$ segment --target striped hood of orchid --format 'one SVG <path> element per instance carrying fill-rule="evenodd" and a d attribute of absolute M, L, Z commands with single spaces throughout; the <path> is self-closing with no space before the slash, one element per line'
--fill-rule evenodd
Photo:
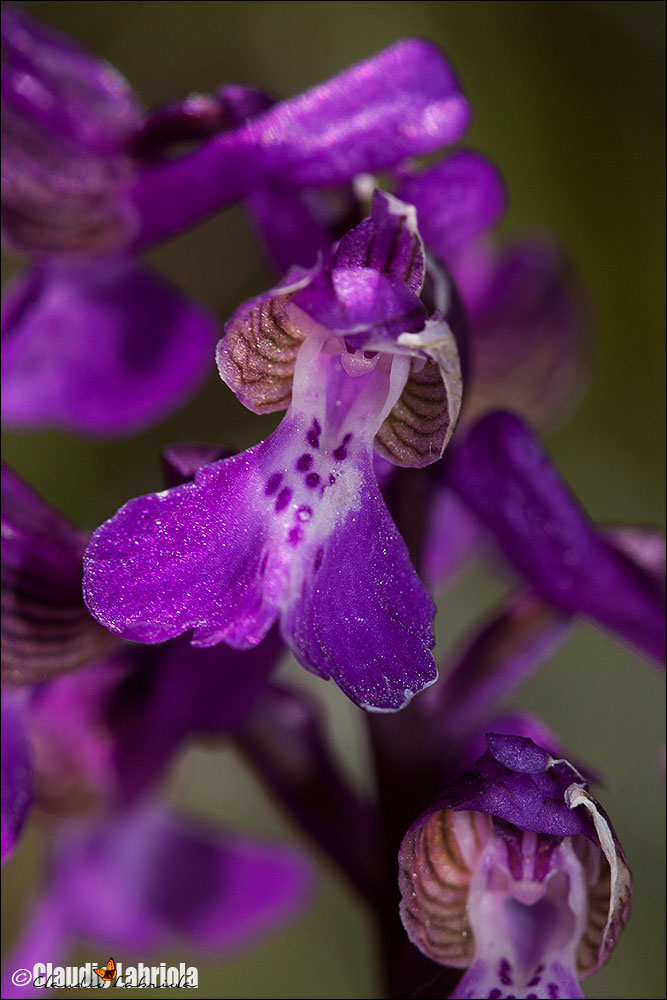
<path fill-rule="evenodd" d="M 621 846 L 607 818 L 578 769 L 564 759 L 557 759 L 530 738 L 487 732 L 485 754 L 418 819 L 405 836 L 399 854 L 399 882 L 401 890 L 401 918 L 411 941 L 434 962 L 467 970 L 449 998 L 501 1000 L 553 1000 L 585 997 L 578 979 L 592 975 L 608 960 L 629 917 L 633 880 Z"/>
<path fill-rule="evenodd" d="M 374 451 L 398 465 L 420 467 L 439 459 L 453 432 L 461 405 L 461 378 L 456 341 L 444 315 L 428 313 L 420 297 L 425 276 L 425 257 L 413 207 L 376 191 L 370 215 L 311 269 L 293 268 L 279 287 L 242 305 L 228 323 L 216 354 L 221 376 L 245 406 L 257 413 L 288 409 L 282 423 L 268 439 L 246 452 L 202 468 L 192 483 L 131 501 L 95 533 L 86 556 L 85 593 L 89 609 L 106 627 L 130 639 L 157 643 L 193 628 L 192 644 L 207 646 L 223 641 L 238 649 L 255 646 L 279 617 L 283 638 L 303 667 L 325 678 L 331 677 L 361 708 L 395 712 L 438 676 L 431 653 L 434 606 L 409 560 L 407 549 L 383 502 L 373 470 Z"/>

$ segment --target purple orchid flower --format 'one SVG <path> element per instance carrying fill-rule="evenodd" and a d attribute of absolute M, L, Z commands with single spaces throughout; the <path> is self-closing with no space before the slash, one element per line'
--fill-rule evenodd
<path fill-rule="evenodd" d="M 406 833 L 400 853 L 401 916 L 410 940 L 437 963 L 468 969 L 451 998 L 583 998 L 578 978 L 592 974 L 608 959 L 629 916 L 633 882 L 625 857 L 608 819 L 593 797 L 579 771 L 565 760 L 555 758 L 531 739 L 488 733 L 486 754 Z"/>
<path fill-rule="evenodd" d="M 409 156 L 428 152 L 459 138 L 469 121 L 469 107 L 451 70 L 437 49 L 424 42 L 407 40 L 297 98 L 277 104 L 251 88 L 225 86 L 213 97 L 195 96 L 146 114 L 125 80 L 114 69 L 12 7 L 2 11 L 3 53 L 3 234 L 9 248 L 35 258 L 35 267 L 11 283 L 3 311 L 3 419 L 8 425 L 31 428 L 55 423 L 75 432 L 102 436 L 130 433 L 160 418 L 189 395 L 205 374 L 217 331 L 216 320 L 134 259 L 138 251 L 170 237 L 237 200 L 276 186 L 288 190 L 345 183 L 360 172 L 383 169 Z M 170 145 L 182 139 L 203 140 L 193 152 L 178 159 L 167 155 Z"/>
<path fill-rule="evenodd" d="M 371 217 L 354 230 L 313 270 L 293 272 L 279 288 L 242 306 L 228 323 L 217 353 L 221 374 L 246 406 L 259 413 L 290 407 L 278 430 L 259 446 L 201 470 L 193 483 L 132 501 L 95 533 L 85 559 L 85 598 L 96 619 L 116 633 L 142 642 L 158 642 L 194 628 L 193 645 L 209 646 L 222 641 L 241 649 L 256 645 L 279 615 L 284 640 L 307 670 L 335 681 L 358 705 L 375 710 L 396 711 L 437 676 L 431 654 L 433 605 L 419 581 L 379 493 L 372 462 L 374 448 L 397 464 L 423 466 L 439 458 L 452 433 L 460 407 L 461 383 L 455 338 L 439 312 L 430 317 L 419 296 L 425 273 L 424 252 L 411 207 L 378 192 Z"/>
<path fill-rule="evenodd" d="M 128 960 L 163 959 L 166 949 L 184 949 L 204 957 L 228 955 L 250 945 L 294 919 L 310 901 L 311 875 L 307 860 L 292 848 L 236 835 L 229 835 L 172 813 L 154 803 L 142 803 L 103 821 L 71 821 L 58 829 L 51 845 L 48 875 L 35 904 L 27 926 L 6 962 L 2 996 L 23 998 L 43 995 L 44 988 L 12 985 L 11 974 L 18 968 L 31 970 L 37 962 L 63 966 L 72 947 L 81 942 L 108 950 L 127 965 Z"/>

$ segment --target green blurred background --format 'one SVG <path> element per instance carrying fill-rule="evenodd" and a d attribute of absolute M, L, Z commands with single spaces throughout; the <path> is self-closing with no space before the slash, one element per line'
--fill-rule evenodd
<path fill-rule="evenodd" d="M 547 437 L 550 451 L 589 512 L 600 521 L 664 524 L 664 4 L 660 2 L 267 2 L 49 2 L 24 7 L 116 64 L 148 105 L 227 82 L 254 84 L 289 96 L 405 36 L 422 35 L 442 45 L 454 63 L 472 102 L 476 118 L 466 140 L 500 165 L 512 202 L 502 231 L 546 227 L 566 244 L 593 303 L 597 336 L 589 382 L 571 419 Z M 633 918 L 609 965 L 585 986 L 590 998 L 664 997 L 664 789 L 659 758 L 664 742 L 664 700 L 662 679 L 609 638 L 585 625 L 513 702 L 539 713 L 558 731 L 573 758 L 590 762 L 607 779 L 603 796 L 637 877 Z M 84 527 L 93 528 L 131 496 L 161 487 L 158 456 L 164 444 L 181 440 L 221 441 L 243 448 L 263 438 L 276 421 L 247 414 L 219 381 L 212 365 L 210 381 L 200 395 L 172 419 L 133 440 L 99 444 L 56 432 L 3 435 L 3 455 L 52 502 Z M 255 998 L 378 997 L 371 934 L 364 911 L 317 856 L 321 878 L 315 906 L 301 921 L 239 958 L 201 966 L 200 987 L 206 995 Z M 238 303 L 270 282 L 241 211 L 235 208 L 149 255 L 154 264 L 225 320 Z M 228 748 L 192 748 L 167 786 L 170 798 L 201 816 L 244 830 L 296 839 Z M 437 656 L 443 656 L 506 586 L 486 568 L 477 567 L 440 603 Z M 368 757 L 357 711 L 339 692 L 287 662 L 284 673 L 325 699 L 332 737 L 362 788 L 369 785 Z M 5 954 L 38 878 L 43 832 L 31 827 L 4 879 Z M 92 951 L 83 947 L 77 957 L 88 961 Z"/>

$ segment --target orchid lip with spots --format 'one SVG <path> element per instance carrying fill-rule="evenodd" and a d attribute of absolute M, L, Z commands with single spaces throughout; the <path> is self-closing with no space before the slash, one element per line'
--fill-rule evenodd
<path fill-rule="evenodd" d="M 201 469 L 193 483 L 132 501 L 95 533 L 86 557 L 85 594 L 89 609 L 106 627 L 130 639 L 155 643 L 193 629 L 192 644 L 206 646 L 223 641 L 239 649 L 256 645 L 279 616 L 284 639 L 304 667 L 325 678 L 332 677 L 357 704 L 369 710 L 395 711 L 438 676 L 431 653 L 434 606 L 411 565 L 405 546 L 382 500 L 373 469 L 373 450 L 401 465 L 423 466 L 439 458 L 454 429 L 461 403 L 461 377 L 454 335 L 442 314 L 429 315 L 420 297 L 425 273 L 424 251 L 412 207 L 378 191 L 369 218 L 356 227 L 312 270 L 294 269 L 280 287 L 243 305 L 232 317 L 217 351 L 221 375 L 245 405 L 259 413 L 288 407 L 281 425 L 268 439 L 248 451 Z"/>

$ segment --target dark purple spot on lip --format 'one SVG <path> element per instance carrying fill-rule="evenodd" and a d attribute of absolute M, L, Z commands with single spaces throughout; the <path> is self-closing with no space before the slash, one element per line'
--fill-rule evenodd
<path fill-rule="evenodd" d="M 498 973 L 500 981 L 504 985 L 512 985 L 511 966 L 507 959 L 503 958 L 500 963 Z"/>
<path fill-rule="evenodd" d="M 365 350 L 363 353 L 364 358 L 368 360 L 372 359 L 377 356 L 378 352 L 377 351 L 373 351 Z"/>
<path fill-rule="evenodd" d="M 259 571 L 260 576 L 264 575 L 266 569 L 268 558 L 268 553 L 264 553 L 261 563 Z"/>
<path fill-rule="evenodd" d="M 534 993 L 531 993 L 526 995 L 526 1000 L 539 1000 L 538 995 Z"/>
<path fill-rule="evenodd" d="M 279 492 L 275 505 L 275 511 L 278 512 L 282 511 L 289 503 L 292 495 L 291 488 L 285 487 Z"/>
<path fill-rule="evenodd" d="M 334 484 L 336 480 L 336 476 L 332 473 L 330 473 L 329 476 L 329 485 L 333 485 Z"/>
<path fill-rule="evenodd" d="M 313 418 L 312 425 L 311 425 L 314 432 L 318 437 L 321 433 L 322 428 L 317 418 Z"/>
<path fill-rule="evenodd" d="M 527 984 L 528 987 L 537 986 L 540 982 L 540 978 L 541 978 L 540 974 L 543 968 L 539 968 L 541 969 L 536 970 L 536 974 Z"/>
<path fill-rule="evenodd" d="M 300 541 L 302 536 L 301 530 L 299 527 L 295 527 L 290 530 L 288 537 L 288 540 L 290 544 L 294 546 L 298 545 Z"/>
<path fill-rule="evenodd" d="M 276 492 L 279 487 L 283 477 L 281 473 L 273 473 L 269 478 L 266 484 L 265 491 L 266 495 L 271 495 Z"/>
<path fill-rule="evenodd" d="M 554 983 L 549 983 L 547 987 L 549 996 L 552 1000 L 558 1000 L 559 996 L 558 986 Z"/>
<path fill-rule="evenodd" d="M 317 552 L 314 561 L 314 570 L 316 573 L 319 569 L 322 563 L 324 553 L 324 549 L 320 548 Z"/>
<path fill-rule="evenodd" d="M 502 991 L 496 988 L 493 988 L 488 995 L 489 1000 L 498 1000 L 502 995 Z"/>
<path fill-rule="evenodd" d="M 299 458 L 296 463 L 296 470 L 301 472 L 305 472 L 309 470 L 313 463 L 313 456 L 307 453 L 303 453 Z"/>
<path fill-rule="evenodd" d="M 347 433 L 344 437 L 341 443 L 333 452 L 333 456 L 335 460 L 340 461 L 344 460 L 347 456 L 347 446 L 352 438 L 353 437 L 352 433 Z"/>
<path fill-rule="evenodd" d="M 305 478 L 305 483 L 309 488 L 313 488 L 317 487 L 320 481 L 320 477 L 319 474 L 313 472 L 308 474 Z"/>
<path fill-rule="evenodd" d="M 307 442 L 312 448 L 317 449 L 319 448 L 319 439 L 318 435 L 311 428 L 306 434 L 306 438 Z"/>

